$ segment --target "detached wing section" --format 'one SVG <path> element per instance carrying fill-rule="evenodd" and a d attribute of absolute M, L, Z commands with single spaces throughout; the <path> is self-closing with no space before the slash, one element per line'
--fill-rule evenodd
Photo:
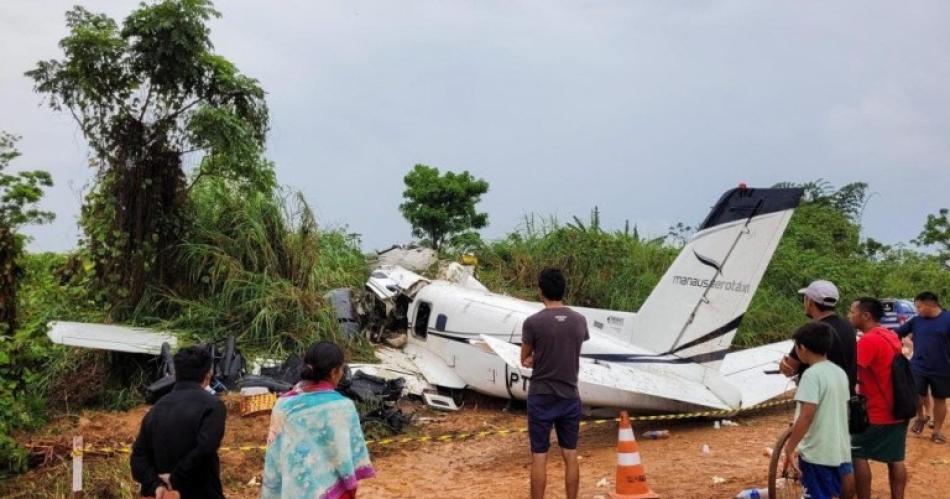
<path fill-rule="evenodd" d="M 720 409 L 730 409 L 702 383 L 672 376 L 666 376 L 612 363 L 602 363 L 581 362 L 579 374 L 579 389 L 581 398 L 586 405 L 621 408 L 634 407 L 658 410 L 687 410 L 695 406 Z M 533 371 L 520 366 L 520 349 L 514 345 L 484 335 L 480 337 L 489 348 L 502 358 L 510 369 L 529 379 Z"/>
<path fill-rule="evenodd" d="M 49 323 L 48 336 L 53 343 L 71 346 L 112 351 L 157 355 L 161 353 L 162 344 L 167 342 L 173 348 L 177 345 L 177 339 L 170 333 L 151 329 L 101 324 L 53 321 Z"/>
<path fill-rule="evenodd" d="M 778 365 L 784 355 L 790 352 L 793 342 L 789 340 L 734 352 L 727 354 L 720 371 L 726 379 L 740 390 L 742 395 L 742 408 L 749 407 L 779 396 L 794 388 L 794 383 L 782 374 L 765 374 L 778 370 Z"/>

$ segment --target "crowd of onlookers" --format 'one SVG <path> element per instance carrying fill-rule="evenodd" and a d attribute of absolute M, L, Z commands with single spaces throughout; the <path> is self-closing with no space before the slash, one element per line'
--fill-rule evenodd
<path fill-rule="evenodd" d="M 871 498 L 871 460 L 887 464 L 892 499 L 903 498 L 908 476 L 904 463 L 907 432 L 920 435 L 930 427 L 930 441 L 945 445 L 943 429 L 950 386 L 950 313 L 941 308 L 937 295 L 923 291 L 914 300 L 918 314 L 893 330 L 881 326 L 884 308 L 880 300 L 864 296 L 850 302 L 846 319 L 838 315 L 839 290 L 829 281 L 815 281 L 801 291 L 805 314 L 812 320 L 794 332 L 794 348 L 780 363 L 781 372 L 798 380 L 796 417 L 785 449 L 786 465 L 798 474 L 808 498 Z M 355 498 L 359 480 L 374 476 L 355 405 L 335 390 L 344 373 L 344 354 L 336 344 L 320 341 L 307 350 L 300 382 L 279 398 L 272 411 L 262 481 L 261 498 Z M 132 474 L 141 485 L 141 496 L 165 499 L 180 497 L 223 498 L 217 452 L 224 434 L 226 407 L 208 389 L 212 374 L 212 357 L 205 347 L 182 348 L 175 356 L 176 385 L 145 415 L 131 455 Z M 545 269 L 538 278 L 544 308 L 523 322 L 521 362 L 533 370 L 527 403 L 531 456 L 531 497 L 544 497 L 550 431 L 555 428 L 565 467 L 566 497 L 577 498 L 579 471 L 576 452 L 581 408 L 577 382 L 581 346 L 589 337 L 585 318 L 562 303 L 567 283 L 557 269 Z M 909 364 L 904 355 L 913 347 Z"/>
<path fill-rule="evenodd" d="M 781 363 L 782 373 L 798 379 L 796 418 L 785 450 L 787 466 L 794 467 L 809 498 L 870 498 L 872 475 L 869 460 L 887 463 L 891 498 L 904 498 L 908 472 L 904 463 L 907 433 L 922 435 L 930 422 L 930 440 L 937 445 L 947 443 L 942 430 L 946 414 L 946 399 L 950 393 L 950 313 L 941 308 L 938 297 L 933 292 L 922 292 L 913 300 L 918 314 L 893 330 L 883 327 L 884 306 L 879 299 L 868 297 L 857 298 L 850 303 L 847 322 L 835 313 L 840 298 L 837 288 L 829 281 L 816 281 L 803 290 L 805 312 L 813 320 L 794 332 L 794 350 Z"/>

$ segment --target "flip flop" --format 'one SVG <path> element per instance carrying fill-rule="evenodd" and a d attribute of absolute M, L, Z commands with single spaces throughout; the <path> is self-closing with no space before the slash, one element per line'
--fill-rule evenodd
<path fill-rule="evenodd" d="M 921 434 L 929 419 L 929 417 L 923 419 L 919 418 L 915 418 L 913 424 L 911 428 L 911 432 L 915 434 Z"/>
<path fill-rule="evenodd" d="M 934 432 L 931 438 L 934 443 L 940 444 L 944 444 L 947 442 L 945 437 L 942 433 L 938 433 Z"/>

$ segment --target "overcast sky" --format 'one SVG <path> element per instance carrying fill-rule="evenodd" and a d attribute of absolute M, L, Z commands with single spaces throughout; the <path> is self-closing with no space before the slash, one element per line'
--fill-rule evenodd
<path fill-rule="evenodd" d="M 231 0 L 217 2 L 223 17 L 211 24 L 215 49 L 263 84 L 272 115 L 267 154 L 276 164 L 279 182 L 304 192 L 323 224 L 361 233 L 367 250 L 410 240 L 410 230 L 399 214 L 403 176 L 415 163 L 471 172 L 492 184 L 480 207 L 491 217 L 485 236 L 497 237 L 518 227 L 527 213 L 585 217 L 596 204 L 606 225 L 620 229 L 627 218 L 649 234 L 662 234 L 674 222 L 698 223 L 722 192 L 743 180 L 754 186 L 822 178 L 837 184 L 865 180 L 875 193 L 864 214 L 864 234 L 894 244 L 917 236 L 927 215 L 950 205 L 950 5 L 945 1 L 766 2 L 761 0 L 669 2 L 355 1 L 277 1 Z M 62 56 L 56 43 L 66 34 L 63 13 L 75 2 L 122 19 L 134 4 L 129 1 L 3 0 L 0 4 L 0 129 L 23 135 L 14 169 L 43 168 L 51 171 L 57 184 L 43 204 L 58 215 L 53 225 L 29 229 L 32 250 L 63 250 L 74 247 L 79 236 L 76 222 L 83 193 L 92 179 L 84 140 L 69 116 L 47 109 L 24 74 L 38 60 Z"/>

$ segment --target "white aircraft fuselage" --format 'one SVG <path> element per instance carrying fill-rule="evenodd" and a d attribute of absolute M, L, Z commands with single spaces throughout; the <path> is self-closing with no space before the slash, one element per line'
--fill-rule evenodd
<path fill-rule="evenodd" d="M 582 347 L 578 387 L 584 405 L 650 411 L 685 411 L 699 409 L 737 409 L 754 405 L 786 392 L 790 382 L 773 371 L 792 343 L 783 342 L 730 353 L 731 342 L 801 194 L 797 189 L 737 189 L 726 193 L 689 243 L 683 249 L 638 313 L 571 307 L 586 317 L 590 338 Z M 408 324 L 408 341 L 403 351 L 430 384 L 452 389 L 467 389 L 502 398 L 526 399 L 532 371 L 520 365 L 521 330 L 524 319 L 542 309 L 544 305 L 490 292 L 469 274 L 451 281 L 431 281 L 400 267 L 377 268 L 366 285 L 368 290 L 391 304 L 397 294 L 409 300 L 405 313 Z"/>

